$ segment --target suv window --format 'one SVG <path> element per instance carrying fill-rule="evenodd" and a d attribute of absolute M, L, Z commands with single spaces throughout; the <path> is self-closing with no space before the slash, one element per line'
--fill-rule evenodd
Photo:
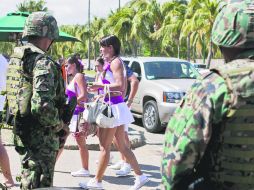
<path fill-rule="evenodd" d="M 139 78 L 141 75 L 141 70 L 140 63 L 139 63 L 135 61 L 134 61 L 131 66 L 132 71 L 138 74 Z"/>
<path fill-rule="evenodd" d="M 124 64 L 129 66 L 130 61 L 124 60 L 123 59 Z"/>
<path fill-rule="evenodd" d="M 198 76 L 199 76 L 198 72 L 195 69 L 190 63 L 186 62 L 177 62 L 161 61 L 158 61 L 154 62 L 146 62 L 144 65 L 145 73 L 146 77 L 148 80 L 163 79 L 174 79 L 189 78 L 194 79 Z"/>

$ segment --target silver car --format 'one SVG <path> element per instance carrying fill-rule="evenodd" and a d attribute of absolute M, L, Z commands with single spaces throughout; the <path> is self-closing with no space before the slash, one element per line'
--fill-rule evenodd
<path fill-rule="evenodd" d="M 129 66 L 140 81 L 139 87 L 136 95 L 131 106 L 131 110 L 134 116 L 138 118 L 142 118 L 143 126 L 150 132 L 159 132 L 163 130 L 168 122 L 170 118 L 173 114 L 177 106 L 187 91 L 196 79 L 200 75 L 194 67 L 187 61 L 175 58 L 153 57 L 138 57 L 134 58 L 130 57 L 122 57 L 123 61 Z"/>

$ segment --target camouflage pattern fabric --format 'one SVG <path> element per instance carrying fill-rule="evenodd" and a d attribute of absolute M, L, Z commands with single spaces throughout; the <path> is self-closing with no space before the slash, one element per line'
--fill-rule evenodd
<path fill-rule="evenodd" d="M 35 12 L 31 14 L 30 14 L 26 20 L 26 21 L 23 32 L 22 38 L 24 38 L 28 36 L 34 36 L 47 37 L 52 40 L 57 39 L 59 36 L 59 30 L 58 28 L 56 19 L 53 16 L 46 12 Z"/>
<path fill-rule="evenodd" d="M 219 169 L 217 165 L 222 163 L 215 160 L 217 159 L 207 161 L 206 163 L 203 158 L 209 156 L 210 148 L 218 151 L 216 144 L 213 144 L 214 140 L 212 134 L 216 134 L 219 140 L 224 139 L 221 132 L 216 133 L 217 130 L 224 130 L 225 123 L 229 122 L 226 117 L 231 113 L 233 104 L 231 92 L 229 89 L 233 87 L 233 91 L 238 91 L 238 96 L 241 94 L 245 97 L 252 95 L 253 100 L 253 88 L 254 82 L 253 77 L 247 77 L 251 70 L 248 64 L 243 64 L 245 59 L 238 59 L 237 71 L 246 75 L 246 77 L 240 77 L 235 80 L 236 85 L 227 85 L 228 81 L 224 78 L 216 73 L 212 72 L 202 79 L 197 80 L 192 86 L 190 90 L 186 95 L 179 108 L 177 108 L 174 115 L 170 120 L 166 130 L 162 164 L 162 182 L 166 190 L 184 190 L 193 187 L 208 176 L 201 176 L 205 173 L 209 174 Z M 239 189 L 244 190 L 251 189 L 252 183 L 248 182 L 249 178 L 254 179 L 249 175 L 242 175 L 243 170 L 252 171 L 250 167 L 246 168 L 243 161 L 230 165 L 235 169 L 234 173 L 231 173 L 232 179 L 221 178 L 219 185 L 209 177 L 209 183 L 204 185 L 203 189 L 229 189 L 227 190 Z M 243 116 L 247 116 L 254 112 L 254 108 L 249 106 L 248 111 L 241 112 L 241 122 L 246 121 Z M 250 147 L 254 142 L 254 140 L 247 141 L 244 139 L 239 142 L 242 147 L 249 145 L 247 149 L 251 151 Z M 254 51 L 248 51 L 238 56 L 241 58 L 246 58 L 254 55 Z M 238 140 L 240 133 L 246 137 L 253 134 L 249 131 L 247 135 L 245 134 L 247 129 L 243 128 L 245 133 L 240 132 L 236 134 Z M 222 66 L 222 72 L 228 70 L 232 63 L 228 63 L 226 67 Z M 245 152 L 243 160 L 249 162 L 246 155 L 252 155 Z M 237 107 L 248 104 L 240 102 Z M 235 157 L 244 152 L 239 152 L 233 155 Z M 231 122 L 235 123 L 237 118 L 232 118 Z M 210 154 L 217 156 L 216 151 Z M 199 166 L 201 161 L 205 163 Z M 249 75 L 253 76 L 253 72 Z M 239 101 L 239 97 L 235 100 Z M 240 125 L 241 127 L 247 125 Z M 253 122 L 248 119 L 248 121 Z M 226 144 L 226 142 L 221 141 Z"/>
<path fill-rule="evenodd" d="M 213 26 L 212 35 L 212 39 L 213 43 L 219 46 L 225 47 L 246 48 L 253 48 L 254 46 L 254 3 L 252 0 L 244 0 L 246 1 L 241 1 L 234 3 L 229 4 L 226 6 L 224 6 L 216 18 Z"/>
<path fill-rule="evenodd" d="M 185 178 L 187 181 L 187 176 L 193 173 L 194 167 L 203 155 L 211 136 L 211 127 L 212 121 L 220 122 L 222 118 L 227 112 L 228 102 L 230 98 L 227 92 L 227 86 L 226 86 L 223 78 L 213 72 L 208 77 L 193 84 L 190 91 L 186 95 L 179 108 L 176 109 L 175 113 L 169 122 L 166 130 L 162 166 L 162 181 L 166 190 L 180 189 L 185 190 L 187 187 L 183 183 Z M 215 107 L 214 105 L 219 105 Z"/>
<path fill-rule="evenodd" d="M 28 48 L 30 53 L 24 55 L 22 59 L 24 64 L 24 70 L 32 75 L 32 95 L 30 99 L 30 110 L 26 115 L 22 116 L 18 113 L 15 117 L 15 123 L 13 131 L 14 133 L 14 140 L 15 148 L 20 155 L 21 155 L 22 175 L 21 183 L 22 189 L 29 189 L 41 187 L 47 187 L 52 186 L 54 167 L 57 152 L 59 149 L 59 137 L 58 133 L 62 128 L 61 116 L 63 107 L 65 103 L 65 98 L 63 82 L 60 69 L 51 59 L 45 56 L 43 51 L 31 44 L 25 46 L 26 51 Z M 12 56 L 10 62 L 21 61 L 14 56 Z M 38 54 L 42 54 L 43 55 L 35 64 L 35 60 Z M 22 98 L 20 105 L 29 105 L 26 103 L 22 103 Z M 22 49 L 25 47 L 17 47 Z M 20 52 L 28 52 L 22 50 Z M 24 75 L 19 76 L 24 78 Z M 20 81 L 25 80 L 21 78 Z M 7 95 L 8 93 L 8 87 L 7 89 Z"/>

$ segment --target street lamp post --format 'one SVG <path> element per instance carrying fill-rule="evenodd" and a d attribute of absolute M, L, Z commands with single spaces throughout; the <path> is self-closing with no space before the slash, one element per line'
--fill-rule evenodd
<path fill-rule="evenodd" d="M 119 6 L 118 10 L 120 10 L 121 6 L 121 0 L 119 0 Z"/>
<path fill-rule="evenodd" d="M 88 69 L 89 71 L 91 67 L 90 58 L 90 54 L 91 40 L 91 36 L 90 31 L 91 33 L 90 28 L 90 0 L 88 0 Z"/>

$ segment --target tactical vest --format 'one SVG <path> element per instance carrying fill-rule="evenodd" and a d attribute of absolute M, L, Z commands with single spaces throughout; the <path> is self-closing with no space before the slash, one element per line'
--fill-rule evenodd
<path fill-rule="evenodd" d="M 28 47 L 24 46 L 22 47 L 16 47 L 12 56 L 10 60 L 7 72 L 6 89 L 6 100 L 4 108 L 6 115 L 6 120 L 9 125 L 13 125 L 13 119 L 18 113 L 22 117 L 26 116 L 30 113 L 31 107 L 32 87 L 33 89 L 32 82 L 33 82 L 32 73 L 34 66 L 35 60 L 43 57 L 43 55 L 33 51 Z M 29 54 L 29 60 L 27 58 Z"/>
<path fill-rule="evenodd" d="M 228 189 L 228 187 L 238 187 L 235 189 L 248 189 L 249 186 L 254 186 L 254 60 L 250 59 L 240 59 L 221 66 L 214 70 L 223 77 L 226 82 L 231 98 L 231 105 L 228 114 L 221 124 L 212 126 L 213 132 L 211 140 L 207 148 L 209 151 L 205 153 L 210 157 L 209 163 L 211 167 L 208 172 L 209 180 L 216 184 L 223 189 Z"/>

